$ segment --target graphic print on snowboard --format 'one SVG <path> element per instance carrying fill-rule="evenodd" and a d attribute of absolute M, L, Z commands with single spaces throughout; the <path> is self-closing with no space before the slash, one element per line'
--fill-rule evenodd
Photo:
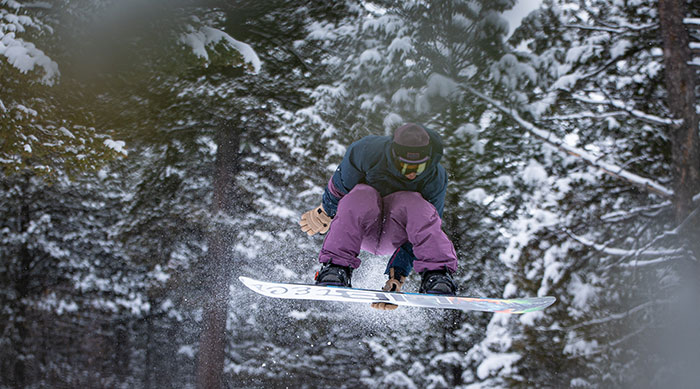
<path fill-rule="evenodd" d="M 509 299 L 478 298 L 458 296 L 446 296 L 412 293 L 388 292 L 377 290 L 285 283 L 264 282 L 241 276 L 239 279 L 245 286 L 262 295 L 275 298 L 363 303 L 384 302 L 404 306 L 435 308 L 517 314 L 542 310 L 555 302 L 556 298 L 550 296 Z"/>

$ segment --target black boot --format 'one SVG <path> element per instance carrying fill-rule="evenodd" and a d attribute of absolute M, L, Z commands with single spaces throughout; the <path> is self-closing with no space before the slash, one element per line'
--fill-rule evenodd
<path fill-rule="evenodd" d="M 451 273 L 446 270 L 435 270 L 431 271 L 426 271 L 421 273 L 422 277 L 421 285 L 419 289 L 419 293 L 435 294 L 442 295 L 456 295 L 456 285 L 452 277 Z"/>
<path fill-rule="evenodd" d="M 353 269 L 349 267 L 341 266 L 330 263 L 325 263 L 317 273 L 315 278 L 316 282 L 316 285 L 327 286 L 334 286 L 351 287 L 351 278 Z"/>

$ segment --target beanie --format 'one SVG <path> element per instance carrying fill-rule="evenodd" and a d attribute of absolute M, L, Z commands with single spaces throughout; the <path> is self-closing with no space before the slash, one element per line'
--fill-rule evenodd
<path fill-rule="evenodd" d="M 430 157 L 431 152 L 430 137 L 425 128 L 417 124 L 411 123 L 406 123 L 397 128 L 394 133 L 392 145 L 393 155 L 400 161 L 406 163 L 420 164 L 426 162 Z"/>

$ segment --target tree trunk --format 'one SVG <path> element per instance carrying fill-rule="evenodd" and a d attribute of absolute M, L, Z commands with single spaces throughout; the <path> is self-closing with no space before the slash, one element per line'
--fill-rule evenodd
<path fill-rule="evenodd" d="M 16 317 L 14 323 L 17 333 L 16 346 L 15 344 L 17 354 L 13 369 L 14 380 L 12 382 L 17 388 L 28 386 L 29 382 L 29 376 L 28 367 L 26 361 L 30 359 L 29 352 L 29 344 L 28 313 L 26 300 L 29 292 L 29 270 L 31 267 L 32 257 L 27 242 L 23 242 L 19 248 L 18 257 L 19 263 L 16 269 L 15 279 L 16 305 Z M 26 233 L 30 220 L 29 200 L 24 200 L 19 209 L 17 232 Z M 30 179 L 26 178 L 26 185 L 21 192 L 28 193 Z"/>
<path fill-rule="evenodd" d="M 678 122 L 669 128 L 669 135 L 672 145 L 672 158 L 674 177 L 674 187 L 675 195 L 674 202 L 675 216 L 678 223 L 686 218 L 692 209 L 692 199 L 694 195 L 700 192 L 700 145 L 698 137 L 698 116 L 695 110 L 696 101 L 695 90 L 695 78 L 694 71 L 688 64 L 691 60 L 691 55 L 688 32 L 683 23 L 685 12 L 685 0 L 659 0 L 658 6 L 664 50 L 665 80 L 668 97 L 668 104 L 673 117 Z"/>
<path fill-rule="evenodd" d="M 229 259 L 230 250 L 234 237 L 233 226 L 221 222 L 233 213 L 235 204 L 238 198 L 235 178 L 239 170 L 239 153 L 240 135 L 239 130 L 228 124 L 219 130 L 213 184 L 212 214 L 215 220 L 214 226 L 208 237 L 208 250 L 203 269 L 205 280 L 203 284 L 206 288 L 204 296 L 207 300 L 204 307 L 203 322 L 197 366 L 197 387 L 203 389 L 222 387 L 225 355 L 225 335 L 227 314 L 229 302 L 229 286 L 233 272 L 233 264 Z"/>
<path fill-rule="evenodd" d="M 153 349 L 156 347 L 153 341 L 153 335 L 155 330 L 153 322 L 154 320 L 151 314 L 148 314 L 146 322 L 146 340 L 145 342 L 146 346 L 144 378 L 144 389 L 151 389 L 153 386 L 152 378 L 154 369 L 153 362 Z"/>

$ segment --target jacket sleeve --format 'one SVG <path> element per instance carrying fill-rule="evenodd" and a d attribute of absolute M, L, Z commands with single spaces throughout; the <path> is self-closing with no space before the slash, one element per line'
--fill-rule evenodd
<path fill-rule="evenodd" d="M 353 189 L 356 184 L 364 182 L 365 174 L 362 164 L 365 151 L 368 145 L 369 139 L 365 138 L 351 144 L 346 152 L 342 161 L 329 181 L 324 191 L 322 203 L 325 211 L 330 217 L 334 217 L 336 214 L 339 200 Z"/>

